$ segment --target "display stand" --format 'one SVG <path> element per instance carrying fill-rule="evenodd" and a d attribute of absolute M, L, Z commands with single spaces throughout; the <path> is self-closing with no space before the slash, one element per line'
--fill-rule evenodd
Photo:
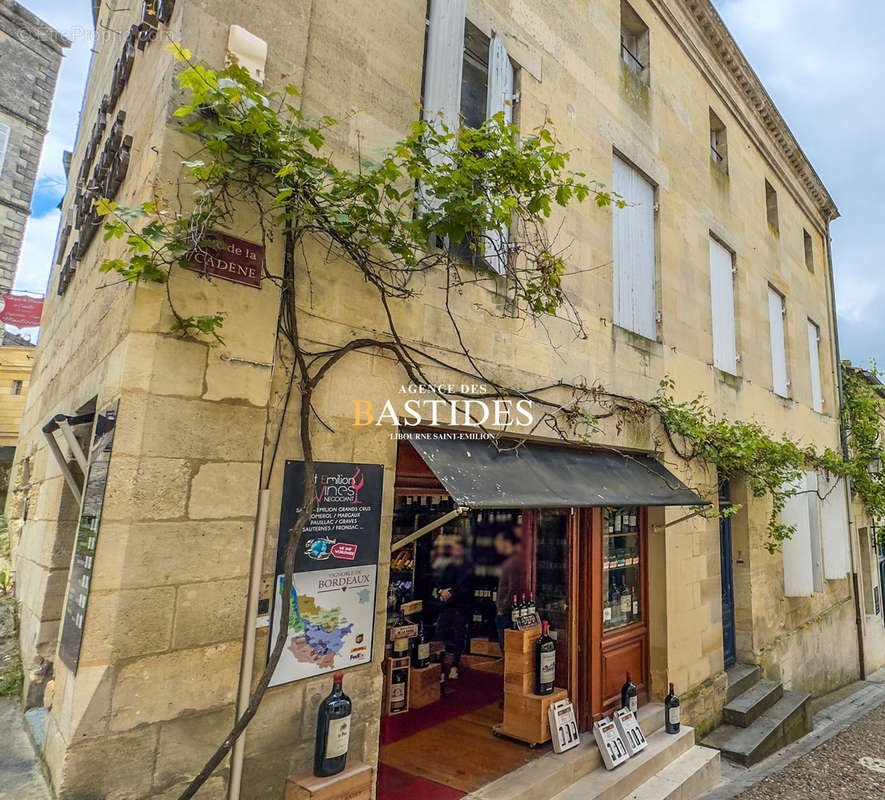
<path fill-rule="evenodd" d="M 289 776 L 286 781 L 285 800 L 370 800 L 374 783 L 374 769 L 369 765 L 353 761 L 343 771 L 331 777 L 299 776 Z"/>
<path fill-rule="evenodd" d="M 424 707 L 439 700 L 440 696 L 441 667 L 439 663 L 432 663 L 428 667 L 419 669 L 411 668 L 409 674 L 407 704 L 409 709 L 416 709 Z"/>
<path fill-rule="evenodd" d="M 410 675 L 407 675 L 405 684 L 406 688 L 406 695 L 404 707 L 397 711 L 391 710 L 392 696 L 391 688 L 393 672 L 404 670 L 410 674 L 410 657 L 406 656 L 398 658 L 389 657 L 385 660 L 384 673 L 383 712 L 385 716 L 390 716 L 405 713 L 409 710 L 410 696 L 411 692 L 409 691 L 410 679 Z M 439 690 L 437 685 L 437 695 Z"/>
<path fill-rule="evenodd" d="M 535 680 L 534 645 L 541 634 L 540 625 L 527 630 L 505 630 L 504 668 L 505 672 L 503 722 L 493 727 L 493 733 L 528 743 L 532 747 L 551 740 L 548 717 L 548 710 L 553 703 L 566 699 L 568 695 L 566 689 L 556 689 L 549 695 L 534 695 Z"/>

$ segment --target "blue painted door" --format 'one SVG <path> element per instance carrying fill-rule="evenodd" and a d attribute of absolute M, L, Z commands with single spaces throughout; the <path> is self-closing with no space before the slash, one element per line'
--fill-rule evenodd
<path fill-rule="evenodd" d="M 735 603 L 734 596 L 731 519 L 720 519 L 720 549 L 721 571 L 722 611 L 724 665 L 726 669 L 736 663 L 735 623 L 734 614 Z M 730 494 L 727 482 L 721 482 L 720 487 L 720 504 L 730 504 Z"/>

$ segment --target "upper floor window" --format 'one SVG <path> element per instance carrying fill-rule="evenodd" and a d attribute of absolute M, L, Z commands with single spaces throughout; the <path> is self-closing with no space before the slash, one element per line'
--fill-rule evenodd
<path fill-rule="evenodd" d="M 710 241 L 710 273 L 713 355 L 713 362 L 715 367 L 729 374 L 736 374 L 737 357 L 734 296 L 734 258 L 731 252 L 711 236 Z"/>
<path fill-rule="evenodd" d="M 765 188 L 766 206 L 767 220 L 770 227 L 774 233 L 779 233 L 778 205 L 777 194 L 775 190 L 769 182 L 765 179 Z"/>
<path fill-rule="evenodd" d="M 711 158 L 714 164 L 724 173 L 728 174 L 728 158 L 727 131 L 724 124 L 711 108 L 709 112 L 710 120 L 710 138 Z"/>
<path fill-rule="evenodd" d="M 11 395 L 21 395 L 23 387 L 23 380 L 12 380 Z"/>
<path fill-rule="evenodd" d="M 620 36 L 621 58 L 629 70 L 639 79 L 647 85 L 650 81 L 649 56 L 649 28 L 630 5 L 622 0 L 621 5 L 621 29 Z"/>
<path fill-rule="evenodd" d="M 823 402 L 822 387 L 820 365 L 820 327 L 809 318 L 808 326 L 809 364 L 810 369 L 812 404 L 813 409 L 819 413 L 823 411 Z"/>
<path fill-rule="evenodd" d="M 471 127 L 479 127 L 488 119 L 502 112 L 506 123 L 513 122 L 513 105 L 515 101 L 515 70 L 500 36 L 496 33 L 490 38 L 466 18 L 466 0 L 434 0 L 430 3 L 423 80 L 423 115 L 425 119 L 443 122 L 450 131 L 457 131 L 461 124 Z M 450 243 L 451 249 L 473 262 L 479 254 L 495 272 L 502 273 L 506 270 L 508 230 L 487 231 L 482 246 L 468 242 Z"/>
<path fill-rule="evenodd" d="M 616 155 L 614 160 L 612 189 L 626 202 L 625 208 L 613 208 L 613 321 L 617 325 L 652 340 L 657 339 L 655 233 L 655 187 L 643 174 Z"/>
<path fill-rule="evenodd" d="M 810 272 L 814 272 L 814 254 L 813 241 L 811 235 L 807 229 L 803 229 L 804 253 L 805 263 L 807 268 Z"/>
<path fill-rule="evenodd" d="M 787 369 L 785 325 L 786 306 L 784 296 L 770 286 L 768 292 L 770 332 L 770 342 L 772 366 L 772 387 L 775 394 L 785 398 L 789 397 L 789 383 Z"/>
<path fill-rule="evenodd" d="M 4 123 L 0 123 L 0 176 L 2 174 L 8 149 L 11 131 L 10 126 Z"/>

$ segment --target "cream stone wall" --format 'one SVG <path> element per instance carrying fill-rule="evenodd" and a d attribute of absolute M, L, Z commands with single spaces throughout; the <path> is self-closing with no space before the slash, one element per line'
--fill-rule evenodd
<path fill-rule="evenodd" d="M 64 296 L 56 296 L 53 276 L 8 510 L 15 535 L 22 604 L 22 649 L 29 664 L 51 659 L 57 683 L 44 752 L 59 796 L 173 797 L 223 738 L 232 721 L 240 671 L 248 575 L 259 487 L 272 489 L 262 597 L 269 599 L 280 508 L 283 462 L 300 457 L 293 397 L 274 464 L 269 463 L 287 378 L 288 353 L 274 348 L 279 294 L 268 279 L 258 290 L 176 271 L 170 288 L 181 314 L 227 310 L 223 344 L 181 340 L 168 332 L 172 319 L 162 287 L 126 287 L 97 272 L 97 263 L 119 250 L 96 239 Z M 631 160 L 657 184 L 658 336 L 653 342 L 612 326 L 612 212 L 587 204 L 554 215 L 571 267 L 565 287 L 583 317 L 587 339 L 559 319 L 537 326 L 501 316 L 506 285 L 466 286 L 452 308 L 484 375 L 526 388 L 584 378 L 622 394 L 648 399 L 666 374 L 675 378 L 680 398 L 703 392 L 720 414 L 762 421 L 773 431 L 822 446 L 837 446 L 835 363 L 824 238 L 831 209 L 811 178 L 802 179 L 691 16 L 707 2 L 636 0 L 633 6 L 651 29 L 651 87 L 639 92 L 620 65 L 618 1 L 469 0 L 468 17 L 486 32 L 499 31 L 520 70 L 517 121 L 527 132 L 551 117 L 577 168 L 610 185 L 615 150 Z M 229 24 L 240 24 L 268 42 L 267 83 L 300 85 L 302 110 L 343 119 L 328 143 L 337 158 L 354 163 L 402 137 L 418 112 L 425 26 L 423 2 L 235 2 L 178 5 L 162 37 L 179 41 L 212 66 L 223 63 Z M 745 504 L 743 560 L 735 569 L 739 596 L 739 652 L 791 687 L 820 692 L 853 679 L 857 669 L 849 580 L 831 581 L 813 598 L 783 598 L 782 560 L 762 548 L 768 509 L 755 499 Z M 651 532 L 650 579 L 652 692 L 661 697 L 670 679 L 686 697 L 686 717 L 706 727 L 717 719 L 724 696 L 718 522 L 697 517 Z M 385 469 L 374 663 L 347 671 L 345 688 L 356 701 L 351 756 L 373 763 L 377 757 L 386 589 L 396 448 L 389 426 L 353 427 L 355 398 L 402 408 L 404 373 L 385 355 L 355 352 L 332 370 L 315 397 L 314 451 L 318 460 L 379 462 Z M 77 511 L 39 432 L 53 413 L 72 413 L 95 397 L 99 409 L 119 398 L 119 419 L 77 676 L 54 657 Z M 172 197 L 180 160 L 198 147 L 169 117 L 175 96 L 172 59 L 158 40 L 139 53 L 121 103 L 134 138 L 132 163 L 119 202 L 147 199 L 156 190 Z M 330 681 L 325 677 L 272 688 L 246 736 L 243 798 L 279 797 L 287 773 L 310 771 L 316 708 Z M 308 244 L 298 260 L 298 321 L 308 346 L 335 345 L 386 326 L 378 301 L 353 268 L 327 258 L 322 244 Z M 711 231 L 735 251 L 739 377 L 725 376 L 712 367 L 708 242 Z M 422 295 L 392 308 L 401 333 L 410 344 L 464 366 L 443 306 L 439 275 L 422 278 Z M 784 292 L 792 399 L 777 398 L 771 389 L 767 294 L 769 283 Z M 122 41 L 100 45 L 93 64 L 79 138 L 87 137 Z M 659 450 L 655 428 L 649 422 L 620 429 L 606 423 L 594 442 L 650 452 Z M 824 413 L 812 411 L 806 331 L 809 316 L 821 327 Z M 728 126 L 730 171 L 726 180 L 709 161 L 709 107 Z M 715 476 L 665 450 L 659 459 L 691 485 L 714 486 Z M 765 218 L 765 179 L 779 191 L 780 234 L 770 231 Z M 231 224 L 231 233 L 256 242 L 261 236 L 256 221 L 245 210 Z M 125 31 L 136 12 L 103 9 L 100 21 Z M 814 235 L 816 271 L 805 268 L 802 227 Z M 253 674 L 256 681 L 266 656 L 266 629 L 260 629 Z M 200 796 L 224 797 L 226 766 Z M 654 510 L 653 524 L 674 523 L 685 510 Z M 268 247 L 268 270 L 281 274 L 280 242 Z M 449 381 L 454 375 L 427 363 L 428 378 Z M 76 176 L 84 144 L 79 140 L 71 174 Z"/>

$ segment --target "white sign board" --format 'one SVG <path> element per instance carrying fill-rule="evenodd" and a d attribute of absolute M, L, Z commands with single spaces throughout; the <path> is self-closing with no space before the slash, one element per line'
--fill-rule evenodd
<path fill-rule="evenodd" d="M 554 752 L 562 753 L 578 745 L 580 741 L 573 704 L 568 698 L 552 703 L 548 710 L 548 716 Z"/>
<path fill-rule="evenodd" d="M 606 768 L 610 770 L 627 760 L 630 756 L 622 740 L 615 724 L 610 718 L 607 717 L 593 724 L 593 732 Z"/>
<path fill-rule="evenodd" d="M 621 738 L 631 757 L 647 747 L 648 743 L 643 733 L 633 712 L 626 708 L 622 708 L 615 713 L 614 717 L 614 721 Z"/>

